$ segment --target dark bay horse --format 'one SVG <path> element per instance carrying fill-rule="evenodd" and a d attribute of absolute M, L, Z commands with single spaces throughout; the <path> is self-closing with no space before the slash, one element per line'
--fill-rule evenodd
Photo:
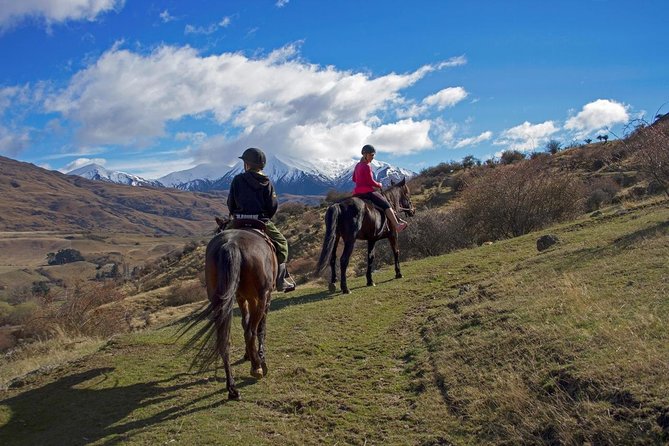
<path fill-rule="evenodd" d="M 265 351 L 266 320 L 271 298 L 271 293 L 275 286 L 278 265 L 271 241 L 266 240 L 261 232 L 245 229 L 226 229 L 230 221 L 217 219 L 219 231 L 207 245 L 205 257 L 205 279 L 209 304 L 193 317 L 192 321 L 182 331 L 181 336 L 203 321 L 208 321 L 186 343 L 182 350 L 186 351 L 196 345 L 200 346 L 193 363 L 203 370 L 213 364 L 219 356 L 223 359 L 229 399 L 239 399 L 229 362 L 229 342 L 234 300 L 236 300 L 240 309 L 246 347 L 245 358 L 251 361 L 251 375 L 259 380 L 267 374 Z"/>
<path fill-rule="evenodd" d="M 315 274 L 320 274 L 328 262 L 331 269 L 331 276 L 329 287 L 330 292 L 336 291 L 336 253 L 339 240 L 343 239 L 344 247 L 340 262 L 341 287 L 342 293 L 350 293 L 346 279 L 346 271 L 356 240 L 368 240 L 366 279 L 367 277 L 367 286 L 375 286 L 372 277 L 372 266 L 374 259 L 374 250 L 376 242 L 384 238 L 388 239 L 394 255 L 396 278 L 402 278 L 399 263 L 399 251 L 396 232 L 389 230 L 384 213 L 369 202 L 357 197 L 350 197 L 332 205 L 327 210 L 325 216 L 326 231 L 322 248 Z M 397 213 L 401 211 L 412 217 L 415 213 L 415 209 L 411 203 L 409 189 L 404 179 L 381 192 Z"/>

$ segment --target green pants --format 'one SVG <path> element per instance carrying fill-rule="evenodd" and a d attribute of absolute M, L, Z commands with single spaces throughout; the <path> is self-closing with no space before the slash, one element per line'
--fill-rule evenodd
<path fill-rule="evenodd" d="M 266 231 L 265 231 L 270 238 L 273 242 L 276 248 L 277 259 L 279 264 L 285 263 L 288 258 L 288 244 L 287 240 L 283 234 L 277 229 L 273 222 L 269 221 L 265 223 L 266 227 Z"/>

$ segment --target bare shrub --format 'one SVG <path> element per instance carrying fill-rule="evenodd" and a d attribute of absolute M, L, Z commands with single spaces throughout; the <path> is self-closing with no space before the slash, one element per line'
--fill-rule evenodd
<path fill-rule="evenodd" d="M 206 298 L 205 290 L 199 280 L 197 281 L 182 282 L 172 285 L 169 289 L 164 301 L 164 305 L 174 307 L 200 301 Z"/>
<path fill-rule="evenodd" d="M 400 235 L 401 259 L 415 259 L 444 254 L 451 251 L 471 246 L 473 242 L 471 235 L 467 230 L 466 224 L 458 207 L 448 211 L 434 211 L 430 210 L 418 212 L 410 221 L 409 226 Z M 385 264 L 394 264 L 394 257 L 388 243 L 382 241 L 376 244 L 376 261 Z"/>
<path fill-rule="evenodd" d="M 607 177 L 605 178 L 598 178 L 593 180 L 588 186 L 588 197 L 586 201 L 586 210 L 589 212 L 599 209 L 601 206 L 612 203 L 613 200 L 621 189 L 621 188 L 613 178 Z"/>
<path fill-rule="evenodd" d="M 43 339 L 52 337 L 59 332 L 74 336 L 80 335 L 93 336 L 107 336 L 113 333 L 125 332 L 129 329 L 125 307 L 119 304 L 125 296 L 111 284 L 103 284 L 87 282 L 81 282 L 65 291 L 62 299 L 38 307 L 29 319 L 24 322 L 21 332 L 21 338 L 39 338 Z"/>
<path fill-rule="evenodd" d="M 476 243 L 523 235 L 552 223 L 574 216 L 583 211 L 584 188 L 580 179 L 574 175 L 567 172 L 550 170 L 547 164 L 538 159 L 488 170 L 485 175 L 473 179 L 461 194 L 461 217 L 467 223 L 466 227 Z"/>
<path fill-rule="evenodd" d="M 642 121 L 637 127 L 628 140 L 627 144 L 633 151 L 633 158 L 642 173 L 646 175 L 653 183 L 669 197 L 669 132 L 666 123 L 661 120 L 652 125 L 646 125 Z"/>

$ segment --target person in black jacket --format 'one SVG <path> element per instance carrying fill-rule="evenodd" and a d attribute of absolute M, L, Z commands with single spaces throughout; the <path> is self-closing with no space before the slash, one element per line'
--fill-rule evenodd
<path fill-rule="evenodd" d="M 262 150 L 255 148 L 248 148 L 239 158 L 243 160 L 245 172 L 237 175 L 233 178 L 230 188 L 227 204 L 230 214 L 234 218 L 248 218 L 261 220 L 265 225 L 267 234 L 275 245 L 278 263 L 277 290 L 287 292 L 295 290 L 295 285 L 286 268 L 286 263 L 288 256 L 288 244 L 287 240 L 271 220 L 278 208 L 277 196 L 271 181 L 262 171 L 266 163 L 266 157 Z"/>

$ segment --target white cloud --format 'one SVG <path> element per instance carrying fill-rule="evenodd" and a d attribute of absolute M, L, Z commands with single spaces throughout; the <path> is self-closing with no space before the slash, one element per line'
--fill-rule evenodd
<path fill-rule="evenodd" d="M 78 158 L 60 169 L 58 170 L 63 173 L 68 173 L 72 171 L 90 164 L 97 164 L 103 166 L 107 163 L 106 159 L 102 158 Z"/>
<path fill-rule="evenodd" d="M 4 154 L 10 156 L 15 156 L 26 148 L 30 142 L 30 138 L 29 133 L 25 130 L 15 130 L 7 128 L 0 124 L 0 154 Z"/>
<path fill-rule="evenodd" d="M 434 147 L 433 143 L 429 136 L 431 125 L 431 121 L 427 120 L 419 121 L 413 121 L 413 119 L 407 119 L 392 123 L 383 125 L 373 130 L 369 138 L 369 142 L 375 146 L 379 152 L 388 152 L 400 155 L 409 154 Z"/>
<path fill-rule="evenodd" d="M 176 20 L 176 18 L 170 14 L 168 10 L 166 9 L 159 14 L 159 16 L 163 23 L 168 23 L 172 21 Z"/>
<path fill-rule="evenodd" d="M 460 140 L 455 144 L 454 148 L 459 149 L 457 148 L 462 148 L 476 145 L 480 143 L 491 139 L 493 134 L 491 131 L 486 131 L 475 137 L 465 138 Z"/>
<path fill-rule="evenodd" d="M 431 147 L 429 121 L 414 121 L 410 119 L 384 125 L 380 125 L 379 116 L 404 100 L 401 91 L 417 82 L 427 74 L 450 62 L 423 66 L 413 72 L 402 74 L 391 73 L 379 77 L 309 64 L 298 59 L 296 44 L 274 51 L 266 57 L 251 58 L 239 53 L 227 53 L 203 57 L 190 47 L 161 47 L 151 54 L 142 55 L 115 47 L 108 51 L 95 63 L 72 78 L 68 87 L 47 100 L 45 106 L 48 111 L 62 113 L 65 118 L 78 122 L 78 139 L 85 145 L 109 144 L 141 145 L 165 134 L 166 123 L 188 117 L 215 120 L 228 133 L 207 139 L 199 148 L 199 158 L 224 161 L 236 158 L 246 145 L 258 145 L 270 150 L 295 156 L 346 157 L 357 154 L 362 141 L 374 134 L 391 151 L 406 153 Z M 401 139 L 394 144 L 387 135 L 399 136 L 403 132 L 416 140 Z M 462 60 L 455 58 L 451 63 L 460 64 Z"/>
<path fill-rule="evenodd" d="M 209 26 L 196 26 L 188 24 L 185 26 L 184 33 L 188 35 L 189 34 L 193 34 L 210 35 L 214 33 L 220 29 L 228 27 L 231 23 L 232 19 L 228 16 L 225 16 L 220 22 L 208 25 Z"/>
<path fill-rule="evenodd" d="M 585 105 L 579 113 L 566 121 L 564 128 L 575 132 L 577 137 L 583 137 L 609 127 L 616 124 L 624 124 L 630 121 L 630 116 L 627 109 L 630 107 L 612 100 L 599 99 Z"/>
<path fill-rule="evenodd" d="M 540 124 L 532 124 L 526 121 L 522 124 L 506 130 L 501 135 L 494 143 L 496 145 L 506 145 L 511 150 L 526 151 L 530 151 L 540 146 L 549 140 L 550 136 L 559 131 L 559 129 L 553 121 L 546 121 Z"/>
<path fill-rule="evenodd" d="M 277 6 L 275 7 L 281 8 L 285 7 L 289 2 L 291 0 L 277 0 L 275 4 Z"/>
<path fill-rule="evenodd" d="M 438 110 L 442 110 L 447 107 L 451 107 L 463 100 L 469 95 L 463 87 L 448 87 L 424 99 L 423 104 L 430 106 L 436 106 Z"/>
<path fill-rule="evenodd" d="M 60 23 L 71 20 L 86 20 L 93 21 L 101 14 L 113 10 L 117 10 L 123 7 L 125 0 L 0 0 L 0 31 L 10 28 L 29 18 L 37 18 L 43 20 L 49 25 L 56 23 Z"/>

